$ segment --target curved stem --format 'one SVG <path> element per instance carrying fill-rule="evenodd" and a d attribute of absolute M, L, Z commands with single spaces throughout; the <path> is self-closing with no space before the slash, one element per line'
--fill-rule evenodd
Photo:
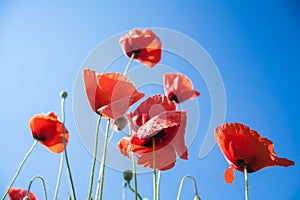
<path fill-rule="evenodd" d="M 108 136 L 110 125 L 110 119 L 108 119 L 107 122 L 105 134 L 105 139 L 104 143 L 102 159 L 101 164 L 101 168 L 99 174 L 98 180 L 97 189 L 95 197 L 95 200 L 99 199 L 98 198 L 98 194 L 99 192 L 99 196 L 100 200 L 102 200 L 103 196 L 104 177 L 105 171 L 105 166 L 107 150 L 108 140 Z"/>
<path fill-rule="evenodd" d="M 155 139 L 152 139 L 153 147 L 153 191 L 154 191 L 153 195 L 153 199 L 156 200 L 157 200 L 157 184 L 156 169 L 156 148 Z"/>
<path fill-rule="evenodd" d="M 70 183 L 71 187 L 73 200 L 76 200 L 75 190 L 73 181 L 72 177 L 71 170 L 69 162 L 67 153 L 67 149 L 65 135 L 66 130 L 65 129 L 65 109 L 64 103 L 65 101 L 66 96 L 67 98 L 67 94 L 64 90 L 61 94 L 61 113 L 62 117 L 63 131 L 63 137 L 64 153 L 63 151 L 65 158 L 67 167 L 69 178 Z"/>
<path fill-rule="evenodd" d="M 8 193 L 8 192 L 12 186 L 19 174 L 24 164 L 33 150 L 36 145 L 38 141 L 39 140 L 35 140 L 34 142 L 24 157 L 19 166 L 15 174 L 10 183 L 1 199 L 2 200 L 4 200 Z"/>
<path fill-rule="evenodd" d="M 28 196 L 30 191 L 31 187 L 32 184 L 35 179 L 40 179 L 42 183 L 44 194 L 44 200 L 47 200 L 47 195 L 45 183 L 44 179 L 40 176 L 37 176 L 33 177 L 30 181 L 30 182 L 28 186 L 28 190 L 27 191 L 26 196 Z"/>
<path fill-rule="evenodd" d="M 93 156 L 93 161 L 91 170 L 90 181 L 88 197 L 87 199 L 89 200 L 92 199 L 93 182 L 94 180 L 95 167 L 97 158 L 98 147 L 99 133 L 99 129 L 102 117 L 100 114 L 97 121 L 95 137 L 94 151 Z"/>
<path fill-rule="evenodd" d="M 126 76 L 126 75 L 131 64 L 135 56 L 135 52 L 134 54 L 133 52 L 128 63 L 126 67 L 125 68 L 123 75 Z"/>
<path fill-rule="evenodd" d="M 160 200 L 160 184 L 161 176 L 161 172 L 162 171 L 158 170 L 157 186 L 157 200 Z"/>
<path fill-rule="evenodd" d="M 138 198 L 141 200 L 143 200 L 140 194 L 134 190 L 130 184 L 129 180 L 127 183 L 129 188 L 133 193 L 137 194 Z"/>
<path fill-rule="evenodd" d="M 61 178 L 63 165 L 64 160 L 64 156 L 62 153 L 61 156 L 60 162 L 58 175 L 57 180 L 55 191 L 54 196 L 54 200 L 57 200 L 59 187 Z"/>
<path fill-rule="evenodd" d="M 245 199 L 248 200 L 249 196 L 248 191 L 249 190 L 248 187 L 248 172 L 247 167 L 248 166 L 244 165 L 244 169 L 245 179 Z"/>
<path fill-rule="evenodd" d="M 185 179 L 189 178 L 192 179 L 194 186 L 194 190 L 195 196 L 198 196 L 197 186 L 196 183 L 196 179 L 195 181 L 194 177 L 187 175 L 182 178 L 178 192 L 178 194 L 176 200 L 180 200 L 180 196 L 182 191 L 183 184 L 185 180 Z"/>

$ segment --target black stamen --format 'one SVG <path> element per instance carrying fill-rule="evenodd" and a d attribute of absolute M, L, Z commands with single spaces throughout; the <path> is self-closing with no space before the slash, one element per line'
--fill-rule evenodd
<path fill-rule="evenodd" d="M 168 99 L 171 101 L 175 101 L 173 102 L 179 103 L 177 96 L 174 94 Z"/>

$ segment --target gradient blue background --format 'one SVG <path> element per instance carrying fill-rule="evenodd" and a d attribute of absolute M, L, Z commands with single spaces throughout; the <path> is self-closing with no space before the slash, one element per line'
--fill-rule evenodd
<path fill-rule="evenodd" d="M 299 107 L 300 97 L 299 93 L 300 39 L 299 3 L 295 1 L 255 1 L 240 3 L 236 1 L 192 1 L 180 2 L 156 1 L 54 1 L 48 2 L 26 1 L 0 1 L 0 64 L 1 68 L 0 79 L 1 98 L 0 109 L 0 131 L 1 135 L 0 146 L 0 194 L 4 192 L 23 157 L 33 142 L 28 124 L 29 119 L 35 114 L 52 110 L 60 114 L 59 91 L 64 90 L 69 92 L 66 108 L 67 117 L 66 122 L 71 138 L 68 148 L 78 199 L 86 199 L 88 188 L 91 156 L 80 142 L 72 116 L 72 104 L 71 99 L 74 80 L 83 61 L 94 47 L 112 35 L 136 27 L 161 27 L 173 29 L 188 35 L 204 47 L 217 65 L 224 81 L 227 97 L 227 122 L 238 121 L 248 125 L 270 139 L 275 143 L 275 151 L 279 156 L 294 160 L 297 165 L 289 168 L 276 167 L 264 169 L 250 175 L 250 199 L 300 199 L 299 138 Z M 236 172 L 236 181 L 230 186 L 223 181 L 223 173 L 228 165 L 217 145 L 205 159 L 198 159 L 199 150 L 204 136 L 199 133 L 190 148 L 188 161 L 177 161 L 176 167 L 163 174 L 161 185 L 161 199 L 175 199 L 181 177 L 189 173 L 197 179 L 200 196 L 204 199 L 244 199 L 244 183 L 243 174 Z M 60 156 L 53 154 L 39 144 L 24 167 L 14 186 L 26 189 L 29 180 L 36 175 L 41 175 L 46 179 L 49 199 L 52 199 Z M 108 168 L 106 175 L 104 199 L 121 199 L 122 173 Z M 143 197 L 152 198 L 152 174 L 144 174 L 139 177 L 139 190 Z M 60 191 L 60 199 L 65 199 L 70 189 L 65 170 Z M 187 183 L 183 189 L 182 199 L 193 199 L 191 183 Z M 32 191 L 42 200 L 40 183 L 34 183 Z M 132 194 L 127 191 L 127 199 L 132 199 Z M 194 83 L 196 88 L 201 92 L 200 88 Z"/>

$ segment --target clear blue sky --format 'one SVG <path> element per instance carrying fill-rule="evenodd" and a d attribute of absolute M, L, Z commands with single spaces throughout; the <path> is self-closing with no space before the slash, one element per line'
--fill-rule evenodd
<path fill-rule="evenodd" d="M 33 114 L 51 111 L 60 112 L 60 103 L 59 94 L 61 90 L 69 91 L 69 97 L 66 102 L 66 125 L 69 130 L 71 139 L 68 148 L 78 199 L 82 200 L 86 199 L 92 158 L 79 139 L 72 113 L 72 96 L 75 79 L 82 63 L 91 51 L 100 43 L 115 34 L 137 27 L 159 27 L 172 29 L 187 35 L 203 46 L 217 65 L 225 85 L 227 100 L 226 122 L 238 121 L 248 125 L 273 141 L 275 145 L 275 151 L 279 157 L 285 157 L 295 161 L 297 165 L 289 168 L 276 167 L 264 169 L 250 175 L 250 199 L 300 199 L 299 114 L 299 94 L 300 38 L 299 3 L 293 0 L 283 1 L 240 3 L 220 1 L 184 1 L 176 3 L 172 1 L 83 1 L 79 2 L 65 1 L 38 2 L 29 0 L 20 2 L 12 1 L 0 1 L 0 89 L 1 93 L 0 114 L 0 131 L 2 138 L 0 142 L 0 193 L 2 194 L 9 183 L 23 157 L 33 142 L 28 123 Z M 236 171 L 236 181 L 230 186 L 223 181 L 223 172 L 229 166 L 217 146 L 202 160 L 198 155 L 204 136 L 200 120 L 199 131 L 189 149 L 189 161 L 178 160 L 175 167 L 162 175 L 161 199 L 175 199 L 181 177 L 187 174 L 193 175 L 197 179 L 200 196 L 204 199 L 244 199 L 244 187 L 243 174 Z M 24 167 L 14 186 L 26 189 L 29 180 L 36 175 L 41 175 L 46 179 L 49 198 L 52 199 L 60 156 L 52 154 L 39 144 Z M 122 172 L 107 168 L 104 199 L 121 199 Z M 152 174 L 142 174 L 139 178 L 139 190 L 143 197 L 152 198 Z M 201 96 L 198 100 L 201 110 L 211 106 L 205 104 L 207 89 L 194 82 L 196 90 L 201 91 Z M 69 189 L 66 170 L 64 172 L 62 186 L 60 192 L 61 199 L 65 199 Z M 183 189 L 182 200 L 193 199 L 190 181 Z M 41 184 L 35 183 L 32 190 L 42 200 Z M 206 115 L 201 115 L 201 120 L 207 124 Z M 127 199 L 131 199 L 133 195 L 128 191 Z M 193 72 L 182 70 L 186 75 Z"/>

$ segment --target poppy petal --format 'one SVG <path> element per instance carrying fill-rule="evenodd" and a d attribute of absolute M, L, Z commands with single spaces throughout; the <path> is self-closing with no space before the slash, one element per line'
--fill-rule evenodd
<path fill-rule="evenodd" d="M 154 95 L 150 97 L 144 101 L 138 106 L 134 112 L 129 115 L 131 117 L 133 124 L 133 128 L 135 131 L 137 126 L 138 127 L 145 123 L 151 118 L 163 112 L 168 111 L 175 111 L 177 106 L 175 102 L 172 102 L 168 100 L 166 96 L 157 94 L 159 95 Z"/>
<path fill-rule="evenodd" d="M 134 59 L 146 65 L 151 68 L 152 68 L 160 61 L 162 52 L 162 44 L 160 40 L 151 30 L 147 29 L 142 30 L 134 29 L 130 31 L 120 39 L 120 44 L 123 51 L 128 57 L 131 57 L 133 53 L 135 54 Z"/>
<path fill-rule="evenodd" d="M 226 169 L 224 173 L 224 178 L 226 183 L 231 184 L 233 183 L 234 179 L 234 167 L 230 167 Z"/>
<path fill-rule="evenodd" d="M 14 188 L 10 188 L 8 192 L 9 198 L 9 200 L 21 200 L 26 196 L 27 192 L 27 190 L 23 189 Z M 28 194 L 29 200 L 37 200 L 37 199 L 33 193 L 29 192 L 29 196 Z"/>
<path fill-rule="evenodd" d="M 130 158 L 130 148 L 131 150 L 130 143 L 131 138 L 130 136 L 126 136 L 124 137 L 119 141 L 118 146 L 119 149 L 121 153 L 125 156 Z"/>
<path fill-rule="evenodd" d="M 193 89 L 193 85 L 191 81 L 186 75 L 182 74 L 176 74 L 172 73 L 170 74 L 164 74 L 164 88 L 166 96 L 171 100 L 173 100 L 178 103 L 184 102 L 185 101 L 189 99 L 195 98 L 201 94 Z"/>
<path fill-rule="evenodd" d="M 215 137 L 218 144 L 221 150 L 231 166 L 238 170 L 242 172 L 244 171 L 244 165 L 247 165 L 248 172 L 254 172 L 266 167 L 275 166 L 289 166 L 294 165 L 293 161 L 283 158 L 278 158 L 274 150 L 274 146 L 273 142 L 266 138 L 262 138 L 262 136 L 257 132 L 242 124 L 238 123 L 228 123 L 220 126 L 215 129 Z"/>

